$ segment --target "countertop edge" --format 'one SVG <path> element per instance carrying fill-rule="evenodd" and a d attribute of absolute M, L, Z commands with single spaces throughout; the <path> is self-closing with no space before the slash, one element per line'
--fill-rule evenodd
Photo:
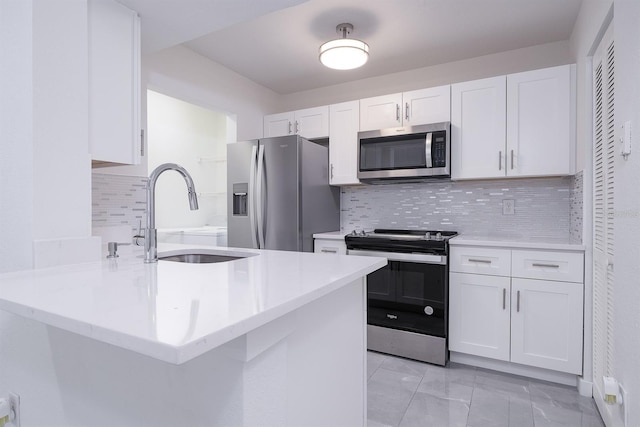
<path fill-rule="evenodd" d="M 572 251 L 585 251 L 586 249 L 585 245 L 577 243 L 559 243 L 539 241 L 534 242 L 519 240 L 504 240 L 488 238 L 482 238 L 459 236 L 457 236 L 449 240 L 450 246 L 473 246 L 496 247 L 523 249 L 555 250 Z"/>

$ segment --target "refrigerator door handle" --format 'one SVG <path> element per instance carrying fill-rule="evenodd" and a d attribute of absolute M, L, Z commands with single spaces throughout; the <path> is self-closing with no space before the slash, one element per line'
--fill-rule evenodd
<path fill-rule="evenodd" d="M 250 171 L 249 186 L 248 209 L 252 242 L 252 248 L 259 248 L 258 243 L 257 235 L 256 210 L 256 179 L 257 157 L 257 146 L 253 146 L 252 149 L 250 163 Z"/>
<path fill-rule="evenodd" d="M 266 199 L 264 196 L 266 189 L 266 181 L 264 175 L 264 165 L 265 161 L 264 156 L 264 146 L 260 145 L 258 149 L 257 172 L 256 182 L 257 192 L 257 231 L 259 244 L 258 249 L 265 249 L 265 242 L 266 238 L 265 233 L 265 221 L 264 214 L 266 207 Z"/>

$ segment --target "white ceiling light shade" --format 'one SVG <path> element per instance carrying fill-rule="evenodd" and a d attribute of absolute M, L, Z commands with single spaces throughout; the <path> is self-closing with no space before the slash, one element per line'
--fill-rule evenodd
<path fill-rule="evenodd" d="M 329 41 L 321 45 L 319 51 L 319 59 L 322 64 L 329 68 L 340 70 L 348 70 L 360 67 L 367 62 L 369 55 L 369 47 L 367 43 L 359 40 L 346 38 L 353 30 L 353 25 L 344 22 L 336 27 L 337 32 L 342 38 Z"/>

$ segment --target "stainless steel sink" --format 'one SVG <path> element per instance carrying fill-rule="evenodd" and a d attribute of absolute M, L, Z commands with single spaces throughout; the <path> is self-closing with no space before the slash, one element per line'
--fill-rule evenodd
<path fill-rule="evenodd" d="M 259 255 L 257 253 L 248 252 L 233 250 L 220 250 L 218 249 L 212 250 L 201 248 L 199 249 L 190 249 L 169 251 L 158 253 L 158 260 L 196 264 L 218 263 L 236 260 Z"/>
<path fill-rule="evenodd" d="M 163 256 L 159 256 L 157 260 L 172 261 L 176 262 L 193 263 L 215 263 L 231 261 L 244 258 L 240 257 L 221 255 L 206 254 L 194 253 L 190 253 L 188 254 L 171 255 Z"/>

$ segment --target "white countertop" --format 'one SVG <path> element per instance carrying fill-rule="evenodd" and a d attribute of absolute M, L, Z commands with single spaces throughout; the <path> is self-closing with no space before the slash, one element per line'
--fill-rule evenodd
<path fill-rule="evenodd" d="M 174 364 L 181 364 L 251 331 L 384 266 L 387 261 L 382 258 L 330 255 L 307 253 L 204 247 L 210 251 L 231 255 L 235 253 L 253 253 L 258 255 L 233 261 L 209 264 L 190 264 L 160 260 L 157 264 L 144 264 L 141 258 L 133 256 L 98 262 L 0 274 L 0 309 L 56 327 Z M 159 253 L 198 247 L 192 245 L 159 244 Z"/>
<path fill-rule="evenodd" d="M 520 236 L 495 236 L 491 235 L 479 236 L 470 236 L 461 234 L 449 240 L 449 244 L 453 246 L 457 245 L 472 246 L 499 247 L 530 249 L 564 250 L 573 251 L 584 251 L 585 247 L 583 244 L 574 242 L 567 238 L 551 238 L 547 237 L 535 238 Z"/>
<path fill-rule="evenodd" d="M 343 242 L 345 237 L 348 233 L 349 232 L 335 231 L 333 232 L 329 232 L 317 233 L 313 234 L 313 238 L 316 239 L 339 240 L 343 240 Z"/>

